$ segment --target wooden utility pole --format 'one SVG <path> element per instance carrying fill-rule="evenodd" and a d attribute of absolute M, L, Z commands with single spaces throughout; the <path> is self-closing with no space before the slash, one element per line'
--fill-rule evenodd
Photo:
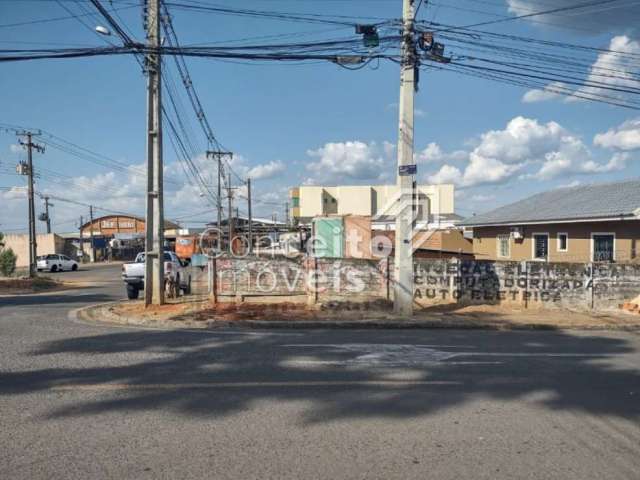
<path fill-rule="evenodd" d="M 93 230 L 94 230 L 93 225 L 94 220 L 93 215 L 93 206 L 90 205 L 90 235 L 91 257 L 91 262 L 95 262 L 96 260 L 94 237 Z"/>
<path fill-rule="evenodd" d="M 250 177 L 247 181 L 247 185 L 248 219 L 248 253 L 251 255 L 253 252 L 253 228 L 252 205 L 251 182 Z"/>
<path fill-rule="evenodd" d="M 18 165 L 18 173 L 28 176 L 28 206 L 29 228 L 29 276 L 33 278 L 37 272 L 37 248 L 36 225 L 34 193 L 34 179 L 33 156 L 33 149 L 44 154 L 44 147 L 40 145 L 34 144 L 32 140 L 34 135 L 39 135 L 39 133 L 35 133 L 28 131 L 20 132 L 17 135 L 26 137 L 26 142 L 20 140 L 21 145 L 25 147 L 27 151 L 27 164 L 22 163 Z"/>
<path fill-rule="evenodd" d="M 49 211 L 49 207 L 54 205 L 49 202 L 49 197 L 45 195 L 44 199 L 45 203 L 45 218 L 46 224 L 47 234 L 51 234 L 51 223 Z"/>
<path fill-rule="evenodd" d="M 160 29 L 160 0 L 147 0 L 147 44 L 149 51 L 145 59 L 145 64 L 148 81 L 147 86 L 147 184 L 145 230 L 145 237 L 146 243 L 144 292 L 145 306 L 152 304 L 159 305 L 164 304 L 164 236 L 163 185 L 162 124 L 161 80 Z"/>
<path fill-rule="evenodd" d="M 79 231 L 80 244 L 81 258 L 83 263 L 84 261 L 84 250 L 83 231 L 83 224 L 84 224 L 83 220 L 83 216 L 80 216 Z"/>

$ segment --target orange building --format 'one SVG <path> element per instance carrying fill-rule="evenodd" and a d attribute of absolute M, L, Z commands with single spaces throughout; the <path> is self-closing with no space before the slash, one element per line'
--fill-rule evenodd
<path fill-rule="evenodd" d="M 96 218 L 91 222 L 83 224 L 80 231 L 83 238 L 89 237 L 92 231 L 94 236 L 101 236 L 107 238 L 113 238 L 118 233 L 137 234 L 144 234 L 145 230 L 145 219 L 138 217 L 123 215 L 108 215 L 102 217 Z M 165 229 L 179 229 L 178 225 L 172 222 L 165 220 Z"/>

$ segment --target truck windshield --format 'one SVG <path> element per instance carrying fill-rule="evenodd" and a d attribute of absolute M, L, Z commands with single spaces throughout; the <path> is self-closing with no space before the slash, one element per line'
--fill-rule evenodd
<path fill-rule="evenodd" d="M 135 263 L 144 263 L 145 261 L 145 255 L 143 252 L 136 257 Z M 172 261 L 172 258 L 170 253 L 165 252 L 164 255 L 164 261 Z"/>

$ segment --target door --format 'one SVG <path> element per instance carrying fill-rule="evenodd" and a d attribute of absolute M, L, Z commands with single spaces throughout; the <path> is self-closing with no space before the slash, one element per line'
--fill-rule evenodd
<path fill-rule="evenodd" d="M 593 250 L 593 262 L 614 262 L 614 235 L 610 234 L 592 234 Z"/>
<path fill-rule="evenodd" d="M 533 239 L 534 259 L 539 260 L 548 260 L 548 234 L 534 234 Z"/>
<path fill-rule="evenodd" d="M 64 255 L 60 255 L 61 260 L 62 264 L 64 270 L 71 270 L 73 262 L 72 261 L 70 258 Z"/>

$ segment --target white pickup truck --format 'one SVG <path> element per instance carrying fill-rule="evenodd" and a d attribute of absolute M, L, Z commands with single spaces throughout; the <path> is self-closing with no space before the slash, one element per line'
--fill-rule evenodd
<path fill-rule="evenodd" d="M 182 262 L 173 251 L 164 251 L 164 267 L 165 281 L 169 280 L 171 285 L 175 285 L 175 294 L 178 295 L 180 290 L 186 295 L 191 293 L 191 274 L 187 268 L 187 264 Z M 123 264 L 122 269 L 122 277 L 126 285 L 127 297 L 130 299 L 138 299 L 139 291 L 144 289 L 145 257 L 145 253 L 143 252 L 138 254 L 133 262 Z"/>

